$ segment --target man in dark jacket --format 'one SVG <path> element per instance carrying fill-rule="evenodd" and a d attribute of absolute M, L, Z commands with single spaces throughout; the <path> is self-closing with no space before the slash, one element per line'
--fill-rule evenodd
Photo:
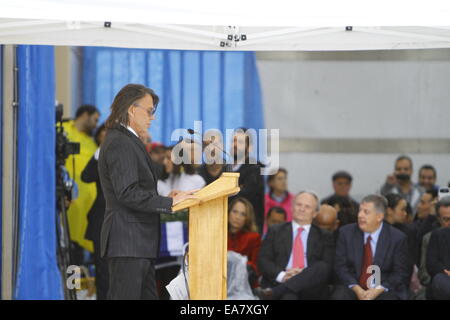
<path fill-rule="evenodd" d="M 173 192 L 171 197 L 159 196 L 157 192 L 157 175 L 155 166 L 140 138 L 145 137 L 155 113 L 159 98 L 152 90 L 141 85 L 130 84 L 122 88 L 116 96 L 111 107 L 111 113 L 106 123 L 108 131 L 99 156 L 99 174 L 106 202 L 106 209 L 101 236 L 101 254 L 108 259 L 110 276 L 109 299 L 157 299 L 155 277 L 154 260 L 157 256 L 159 251 L 160 227 L 160 219 L 159 214 L 171 214 L 172 206 L 188 198 L 194 198 L 191 192 Z"/>
<path fill-rule="evenodd" d="M 264 221 L 264 180 L 261 172 L 262 164 L 258 162 L 254 159 L 250 158 L 250 136 L 248 131 L 244 128 L 240 128 L 235 131 L 233 138 L 233 146 L 232 150 L 233 160 L 232 171 L 240 173 L 239 180 L 240 191 L 236 197 L 244 197 L 251 203 L 254 209 L 256 222 L 259 233 L 262 233 Z M 233 197 L 228 200 L 232 201 Z"/>
<path fill-rule="evenodd" d="M 444 227 L 450 225 L 450 197 L 445 197 L 439 201 L 439 206 L 437 210 L 442 221 L 443 227 L 432 232 L 428 246 L 426 262 L 426 267 L 429 274 L 432 279 L 431 286 L 431 298 L 442 300 L 450 300 L 450 227 Z"/>
<path fill-rule="evenodd" d="M 383 221 L 387 210 L 387 200 L 377 195 L 368 195 L 361 202 L 358 217 L 358 223 L 346 225 L 340 229 L 336 249 L 334 269 L 340 285 L 336 287 L 331 299 L 342 300 L 382 300 L 407 299 L 408 291 L 410 264 L 407 239 L 406 235 Z"/>

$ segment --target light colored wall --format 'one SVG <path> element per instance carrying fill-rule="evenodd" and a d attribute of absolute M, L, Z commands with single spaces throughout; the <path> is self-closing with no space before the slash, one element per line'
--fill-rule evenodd
<path fill-rule="evenodd" d="M 82 47 L 55 46 L 55 59 L 56 93 L 56 100 L 64 105 L 64 118 L 73 118 L 77 108 L 81 105 L 82 99 L 81 85 L 82 81 L 81 77 L 82 73 Z"/>
<path fill-rule="evenodd" d="M 266 127 L 279 128 L 282 148 L 285 152 L 280 153 L 280 164 L 289 170 L 289 190 L 296 192 L 302 189 L 315 189 L 322 197 L 332 192 L 331 185 L 331 174 L 343 168 L 354 175 L 353 193 L 356 199 L 375 191 L 393 169 L 393 162 L 398 155 L 395 151 L 397 144 L 399 153 L 408 153 L 414 161 L 414 180 L 417 181 L 417 170 L 423 163 L 431 163 L 437 167 L 439 184 L 446 184 L 450 179 L 450 85 L 450 49 L 434 50 L 347 52 L 257 52 L 257 61 L 262 87 Z M 300 148 L 302 141 L 307 141 L 308 149 Z M 330 152 L 330 143 L 340 144 Z"/>
<path fill-rule="evenodd" d="M 71 76 L 71 62 L 70 47 L 64 46 L 55 46 L 55 70 L 56 92 L 56 100 L 64 105 L 63 114 L 65 119 L 71 116 L 72 104 L 72 97 L 73 91 L 71 85 L 72 85 Z"/>

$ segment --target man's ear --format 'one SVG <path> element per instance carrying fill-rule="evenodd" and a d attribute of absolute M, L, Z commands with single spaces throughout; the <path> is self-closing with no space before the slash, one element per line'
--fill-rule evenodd
<path fill-rule="evenodd" d="M 134 118 L 134 115 L 135 109 L 133 105 L 131 105 L 128 109 L 128 110 L 127 112 L 129 116 L 133 116 Z"/>

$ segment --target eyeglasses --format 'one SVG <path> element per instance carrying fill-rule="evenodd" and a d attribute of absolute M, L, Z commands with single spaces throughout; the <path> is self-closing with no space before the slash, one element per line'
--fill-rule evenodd
<path fill-rule="evenodd" d="M 154 108 L 148 109 L 137 103 L 136 103 L 132 105 L 139 107 L 140 107 L 144 109 L 145 109 L 148 114 L 149 118 L 150 117 L 156 113 L 157 107 L 157 106 L 152 107 Z"/>

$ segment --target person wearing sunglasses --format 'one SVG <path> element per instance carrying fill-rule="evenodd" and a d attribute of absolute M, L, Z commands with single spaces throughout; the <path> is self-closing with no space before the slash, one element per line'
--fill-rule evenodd
<path fill-rule="evenodd" d="M 137 300 L 158 299 L 156 291 L 155 269 L 154 264 L 159 252 L 160 214 L 171 214 L 173 206 L 186 199 L 196 198 L 193 194 L 196 190 L 182 192 L 174 190 L 168 197 L 158 195 L 157 182 L 160 173 L 147 151 L 142 141 L 154 120 L 159 98 L 153 90 L 142 85 L 128 84 L 119 91 L 111 106 L 111 113 L 106 122 L 107 133 L 100 152 L 98 165 L 100 180 L 105 195 L 106 209 L 101 234 L 101 256 L 107 258 L 110 276 L 108 299 L 117 300 Z"/>

